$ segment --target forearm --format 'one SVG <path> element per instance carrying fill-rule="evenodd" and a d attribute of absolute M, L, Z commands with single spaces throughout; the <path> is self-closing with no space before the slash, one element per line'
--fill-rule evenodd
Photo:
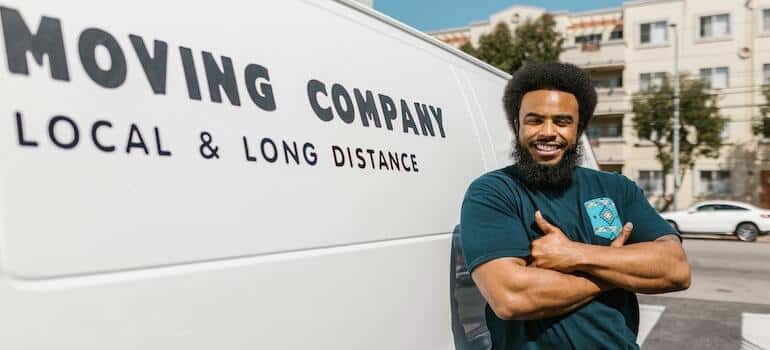
<path fill-rule="evenodd" d="M 514 307 L 511 319 L 540 319 L 558 316 L 568 313 L 591 301 L 600 292 L 610 289 L 610 285 L 602 282 L 594 277 L 560 273 L 560 272 L 532 267 L 527 267 L 524 273 L 520 275 L 521 279 L 513 298 L 512 303 Z"/>
<path fill-rule="evenodd" d="M 641 293 L 662 293 L 680 290 L 688 288 L 690 283 L 690 268 L 680 242 L 665 240 L 633 244 L 620 247 L 610 247 L 590 245 L 581 245 L 581 258 L 575 270 L 590 274 L 616 286 L 631 291 Z"/>

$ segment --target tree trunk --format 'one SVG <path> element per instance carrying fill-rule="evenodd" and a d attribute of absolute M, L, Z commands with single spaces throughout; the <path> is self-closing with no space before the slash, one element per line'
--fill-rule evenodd
<path fill-rule="evenodd" d="M 659 212 L 663 212 L 667 211 L 670 206 L 673 202 L 673 196 L 671 195 L 664 195 L 664 201 L 660 208 L 658 210 Z"/>
<path fill-rule="evenodd" d="M 671 195 L 665 195 L 666 191 L 666 182 L 664 179 L 663 184 L 664 201 L 658 210 L 660 212 L 664 212 L 668 210 L 668 209 L 673 203 L 674 198 L 673 191 Z M 687 170 L 692 165 L 688 164 L 684 166 L 680 166 L 680 179 L 683 179 L 685 177 Z M 674 192 L 678 191 L 675 184 L 676 178 L 674 178 Z M 663 175 L 665 180 L 666 175 Z"/>

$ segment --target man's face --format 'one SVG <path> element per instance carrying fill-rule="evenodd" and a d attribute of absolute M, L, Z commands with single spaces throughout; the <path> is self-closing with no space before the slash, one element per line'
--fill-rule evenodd
<path fill-rule="evenodd" d="M 532 157 L 534 161 L 541 165 L 553 166 L 559 163 L 564 155 L 566 150 L 574 147 L 577 141 L 577 135 L 579 116 L 579 109 L 577 100 L 573 94 L 555 90 L 537 90 L 526 93 L 523 97 L 519 113 L 519 123 L 518 142 Z"/>

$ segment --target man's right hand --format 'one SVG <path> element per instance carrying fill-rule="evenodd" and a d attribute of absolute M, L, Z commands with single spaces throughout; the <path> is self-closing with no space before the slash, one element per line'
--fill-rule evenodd
<path fill-rule="evenodd" d="M 556 226 L 547 221 L 538 210 L 535 214 L 535 221 L 539 228 L 543 232 L 543 236 L 533 241 L 531 245 L 531 259 L 528 265 L 540 268 L 552 270 L 564 273 L 572 273 L 581 264 L 587 259 L 585 249 L 590 244 L 572 241 Z M 629 222 L 622 227 L 619 235 L 611 242 L 610 247 L 622 247 L 626 242 L 630 236 L 633 229 L 633 224 Z"/>

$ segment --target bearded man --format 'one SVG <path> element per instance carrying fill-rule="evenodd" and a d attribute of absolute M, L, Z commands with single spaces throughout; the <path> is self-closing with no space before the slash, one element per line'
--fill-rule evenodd
<path fill-rule="evenodd" d="M 503 101 L 508 120 L 516 136 L 514 147 L 515 164 L 485 174 L 474 181 L 467 190 L 462 206 L 460 232 L 466 263 L 473 279 L 487 302 L 486 319 L 495 350 L 524 349 L 637 349 L 639 310 L 636 293 L 664 293 L 688 288 L 691 280 L 690 268 L 678 234 L 650 205 L 641 189 L 624 176 L 590 169 L 578 166 L 581 151 L 579 140 L 589 123 L 597 102 L 597 96 L 589 75 L 574 65 L 559 63 L 531 63 L 518 70 L 505 88 Z"/>

